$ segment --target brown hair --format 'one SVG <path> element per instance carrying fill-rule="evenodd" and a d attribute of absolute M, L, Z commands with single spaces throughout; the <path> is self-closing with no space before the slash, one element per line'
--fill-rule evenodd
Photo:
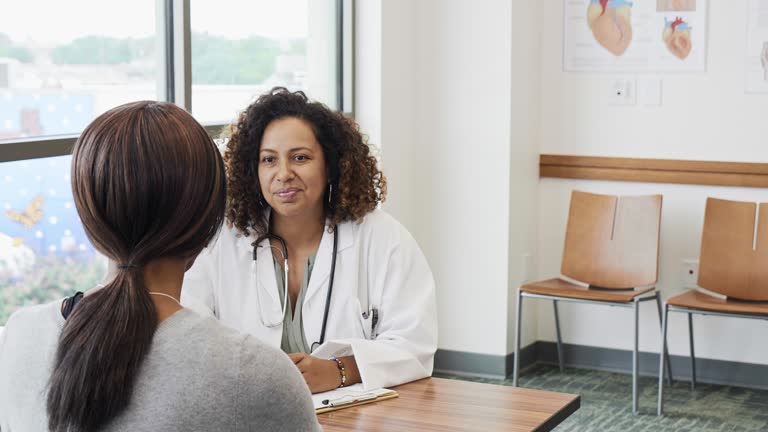
<path fill-rule="evenodd" d="M 99 116 L 82 132 L 73 149 L 71 176 L 74 201 L 88 238 L 99 251 L 122 266 L 114 280 L 101 289 L 83 298 L 66 321 L 60 336 L 47 396 L 47 408 L 50 431 L 96 431 L 105 426 L 128 406 L 139 370 L 149 350 L 158 324 L 155 306 L 144 283 L 142 268 L 155 259 L 165 257 L 193 258 L 214 238 L 223 221 L 226 202 L 226 188 L 223 162 L 213 142 L 204 129 L 186 112 L 173 104 L 143 101 L 119 106 Z"/>
<path fill-rule="evenodd" d="M 330 220 L 331 226 L 345 221 L 360 220 L 386 198 L 386 178 L 378 168 L 376 159 L 354 121 L 318 102 L 311 102 L 302 91 L 293 92 L 281 87 L 277 87 L 260 97 L 247 108 L 232 127 L 224 158 L 227 169 L 228 200 L 227 219 L 243 234 L 250 235 L 252 230 L 259 237 L 268 231 L 267 213 L 268 205 L 262 196 L 258 175 L 259 152 L 264 131 L 272 121 L 287 117 L 295 117 L 308 123 L 322 149 L 327 167 L 332 191 L 330 199 L 326 196 L 324 208 L 326 218 Z"/>

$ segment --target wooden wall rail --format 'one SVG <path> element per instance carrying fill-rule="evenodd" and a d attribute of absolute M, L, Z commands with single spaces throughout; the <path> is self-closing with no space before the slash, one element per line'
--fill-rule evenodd
<path fill-rule="evenodd" d="M 768 187 L 768 163 L 719 162 L 707 161 L 597 157 L 542 154 L 540 158 L 540 178 L 565 178 L 622 181 L 707 185 L 750 187 Z"/>

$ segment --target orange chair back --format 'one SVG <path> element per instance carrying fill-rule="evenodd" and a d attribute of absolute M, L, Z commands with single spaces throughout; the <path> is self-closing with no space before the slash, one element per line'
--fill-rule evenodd
<path fill-rule="evenodd" d="M 594 286 L 609 289 L 625 289 L 654 284 L 658 277 L 658 260 L 662 195 L 618 197 L 613 195 L 603 195 L 573 191 L 571 199 L 561 271 L 563 275 Z"/>
<path fill-rule="evenodd" d="M 707 198 L 699 266 L 698 285 L 706 289 L 735 299 L 759 301 L 768 301 L 768 203 L 759 204 L 759 211 L 756 203 Z"/>

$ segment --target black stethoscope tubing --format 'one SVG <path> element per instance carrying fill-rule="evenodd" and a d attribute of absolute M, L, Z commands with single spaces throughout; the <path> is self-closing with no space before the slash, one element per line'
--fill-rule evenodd
<path fill-rule="evenodd" d="M 320 340 L 313 343 L 310 347 L 310 351 L 314 351 L 315 347 L 323 344 L 325 339 L 326 330 L 330 307 L 330 302 L 332 295 L 335 274 L 338 243 L 338 226 L 334 224 L 333 233 L 333 246 L 331 266 L 331 270 L 329 278 L 329 282 L 321 330 Z M 288 258 L 288 251 L 286 243 L 284 239 L 274 234 L 267 233 L 256 240 L 253 244 L 253 260 L 256 261 L 257 255 L 257 249 L 260 243 L 266 239 L 274 239 L 280 243 L 284 259 L 287 264 Z M 287 293 L 288 288 L 286 282 L 285 289 Z"/>
<path fill-rule="evenodd" d="M 313 343 L 310 348 L 310 351 L 314 351 L 315 343 L 319 346 L 323 344 L 325 338 L 327 322 L 329 314 L 329 307 L 333 288 L 336 264 L 338 241 L 338 228 L 335 224 L 334 229 L 334 237 L 332 257 L 331 270 L 329 278 L 329 286 L 327 294 L 325 307 L 323 320 L 321 330 L 321 334 L 319 342 Z"/>

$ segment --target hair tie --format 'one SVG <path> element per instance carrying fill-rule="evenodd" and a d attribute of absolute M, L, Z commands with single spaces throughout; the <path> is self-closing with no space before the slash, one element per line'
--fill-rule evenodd
<path fill-rule="evenodd" d="M 118 264 L 118 269 L 125 270 L 131 268 L 137 268 L 139 267 L 135 264 L 128 263 L 130 264 Z"/>

